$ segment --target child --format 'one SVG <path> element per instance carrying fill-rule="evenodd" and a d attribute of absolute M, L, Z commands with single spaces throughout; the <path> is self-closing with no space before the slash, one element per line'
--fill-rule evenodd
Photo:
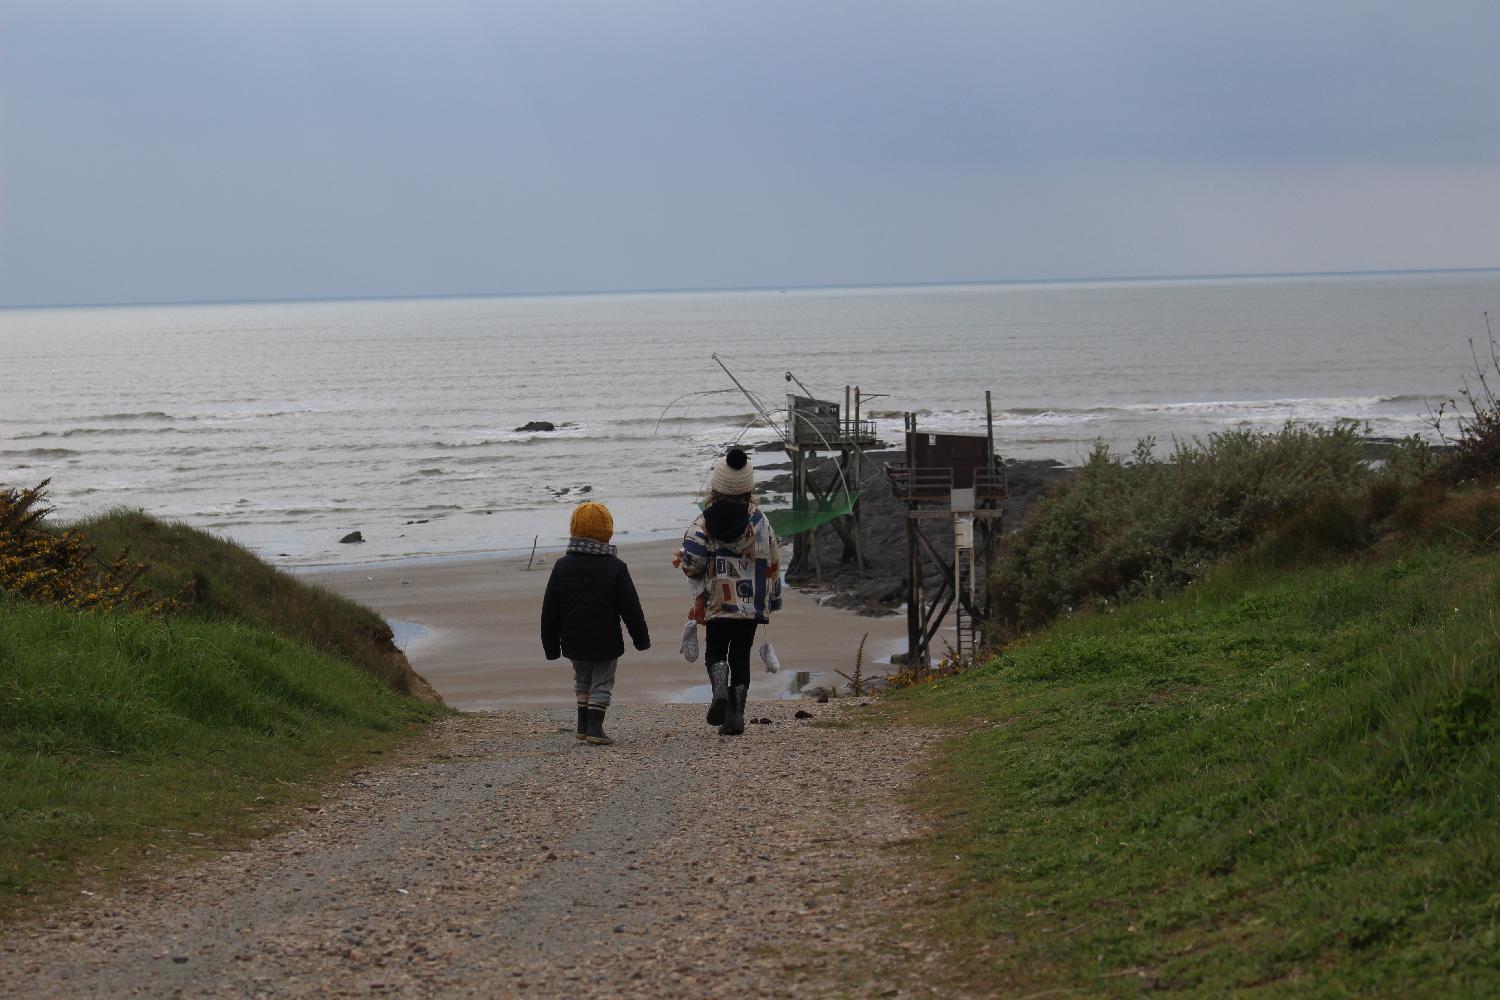
<path fill-rule="evenodd" d="M 619 624 L 623 620 L 637 651 L 650 648 L 648 628 L 628 568 L 609 541 L 613 533 L 612 515 L 604 505 L 590 501 L 579 504 L 572 513 L 569 544 L 565 555 L 554 563 L 545 593 L 541 615 L 541 638 L 547 660 L 566 656 L 573 662 L 577 711 L 576 740 L 606 746 L 615 742 L 603 732 L 603 721 L 610 702 L 618 660 L 625 650 Z"/>
<path fill-rule="evenodd" d="M 693 619 L 706 622 L 705 662 L 711 686 L 711 702 L 706 721 L 719 727 L 720 734 L 734 736 L 743 734 L 751 652 L 758 624 L 768 624 L 770 614 L 780 609 L 782 604 L 778 541 L 768 520 L 753 500 L 754 474 L 745 451 L 734 447 L 714 465 L 707 505 L 686 531 L 678 563 L 690 582 L 694 596 Z M 767 669 L 773 669 L 768 653 Z"/>

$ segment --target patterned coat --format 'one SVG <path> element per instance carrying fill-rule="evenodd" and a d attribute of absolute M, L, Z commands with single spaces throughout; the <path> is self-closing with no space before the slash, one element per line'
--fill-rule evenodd
<path fill-rule="evenodd" d="M 725 543 L 713 538 L 706 528 L 704 515 L 700 514 L 685 532 L 682 550 L 682 571 L 691 578 L 702 580 L 706 588 L 705 619 L 751 620 L 766 623 L 771 613 L 780 610 L 782 603 L 778 541 L 765 515 L 752 502 L 745 533 L 733 542 Z"/>

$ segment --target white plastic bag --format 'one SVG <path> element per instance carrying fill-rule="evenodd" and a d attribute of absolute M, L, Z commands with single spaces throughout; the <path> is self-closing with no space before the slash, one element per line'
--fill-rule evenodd
<path fill-rule="evenodd" d="M 767 673 L 774 673 L 779 672 L 780 668 L 779 660 L 775 651 L 769 640 L 762 642 L 759 648 L 759 654 Z"/>
<path fill-rule="evenodd" d="M 680 651 L 688 663 L 693 663 L 697 661 L 699 654 L 699 646 L 696 623 L 690 620 L 683 625 Z"/>

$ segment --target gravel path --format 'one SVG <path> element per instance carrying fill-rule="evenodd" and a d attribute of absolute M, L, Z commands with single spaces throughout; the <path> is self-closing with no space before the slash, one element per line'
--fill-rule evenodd
<path fill-rule="evenodd" d="M 901 844 L 917 833 L 899 802 L 928 733 L 869 724 L 841 705 L 751 704 L 749 715 L 772 719 L 736 740 L 717 736 L 696 705 L 618 706 L 607 722 L 616 746 L 596 749 L 572 740 L 571 712 L 519 710 L 449 719 L 393 765 L 352 773 L 300 827 L 164 878 L 143 879 L 70 912 L 0 932 L 0 995 L 23 997 L 270 997 L 315 995 L 618 997 L 906 995 L 876 920 L 915 889 L 901 866 Z M 826 727 L 792 717 L 801 708 L 841 724 Z"/>

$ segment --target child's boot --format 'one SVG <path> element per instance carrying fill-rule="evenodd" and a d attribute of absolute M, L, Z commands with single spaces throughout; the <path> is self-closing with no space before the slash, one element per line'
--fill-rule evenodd
<path fill-rule="evenodd" d="M 729 704 L 729 692 L 728 688 L 729 668 L 727 662 L 722 662 L 707 664 L 707 670 L 711 685 L 711 703 L 706 720 L 708 724 L 717 726 L 724 722 Z"/>
<path fill-rule="evenodd" d="M 611 745 L 615 742 L 603 731 L 603 723 L 607 708 L 591 706 L 587 708 L 587 722 L 586 741 L 593 745 Z"/>
<path fill-rule="evenodd" d="M 576 741 L 584 741 L 587 736 L 587 730 L 588 714 L 586 701 L 579 701 L 577 704 L 577 721 L 575 737 Z"/>
<path fill-rule="evenodd" d="M 747 685 L 736 685 L 731 689 L 727 716 L 719 731 L 721 735 L 741 735 L 744 731 L 745 722 L 744 715 L 747 693 Z"/>

